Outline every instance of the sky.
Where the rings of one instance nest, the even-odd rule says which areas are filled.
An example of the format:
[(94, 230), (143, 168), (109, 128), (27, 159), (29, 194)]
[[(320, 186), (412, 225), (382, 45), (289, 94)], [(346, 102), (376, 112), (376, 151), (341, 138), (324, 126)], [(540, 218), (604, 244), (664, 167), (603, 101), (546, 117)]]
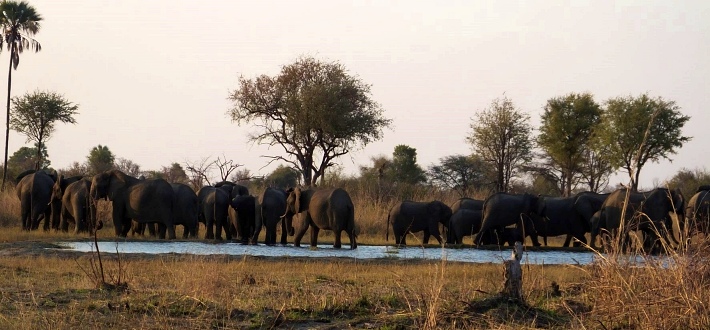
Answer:
[[(239, 126), (226, 115), (232, 104), (227, 98), (241, 76), (277, 75), (281, 67), (303, 56), (342, 63), (352, 75), (371, 85), (371, 97), (383, 107), (384, 116), (393, 120), (392, 128), (384, 131), (383, 139), (338, 159), (345, 174), (356, 174), (360, 165), (371, 165), (371, 156), (391, 155), (396, 145), (404, 144), (417, 149), (418, 162), (424, 169), (448, 155), (472, 153), (471, 146), (465, 142), (477, 113), (504, 95), (531, 118), (532, 126), (537, 129), (546, 100), (570, 93), (590, 92), (599, 103), (612, 97), (643, 94), (675, 101), (690, 118), (682, 133), (693, 138), (669, 160), (643, 167), (639, 186), (648, 188), (673, 176), (680, 168), (705, 169), (710, 157), (707, 144), (710, 110), (710, 1), (299, 1), (27, 0), (44, 18), (36, 38), (42, 46), (40, 53), (24, 52), (12, 77), (12, 97), (37, 90), (58, 92), (79, 106), (76, 125), (60, 124), (47, 144), (52, 167), (62, 169), (75, 161), (84, 162), (92, 147), (105, 144), (118, 157), (129, 159), (150, 171), (174, 163), (196, 162), (206, 157), (231, 159), (256, 175), (266, 175), (274, 169), (262, 155), (284, 155), (280, 149), (249, 143), (248, 134), (256, 131), (248, 125)], [(11, 131), (9, 154), (28, 144), (24, 136)], [(625, 173), (613, 176), (611, 184), (629, 181)], [(0, 96), (6, 98), (6, 79), (0, 78)], [(9, 63), (9, 52), (0, 53), (0, 63)], [(0, 68), (0, 77), (8, 73)]]

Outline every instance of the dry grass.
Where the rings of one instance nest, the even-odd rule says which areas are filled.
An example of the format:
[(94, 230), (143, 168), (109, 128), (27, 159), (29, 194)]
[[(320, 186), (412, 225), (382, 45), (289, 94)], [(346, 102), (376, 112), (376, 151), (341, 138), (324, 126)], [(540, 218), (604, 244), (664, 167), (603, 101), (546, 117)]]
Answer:
[[(78, 264), (87, 264), (87, 256), (77, 259), (42, 256), (32, 258), (0, 257), (0, 328), (24, 329), (67, 328), (125, 328), (129, 323), (134, 329), (173, 328), (205, 329), (209, 328), (232, 329), (250, 328), (369, 327), (386, 329), (405, 328), (452, 328), (505, 327), (509, 323), (517, 328), (537, 324), (534, 316), (510, 322), (505, 308), (492, 308), (480, 313), (471, 310), (478, 302), (501, 289), (501, 265), (486, 264), (480, 265), (415, 261), (401, 261), (307, 260), (174, 256), (129, 260), (126, 266), (129, 291), (124, 293), (96, 290), (93, 283), (79, 268)], [(548, 314), (555, 315), (554, 327), (566, 328), (572, 318), (562, 311), (562, 298), (550, 298), (550, 282), (569, 284), (573, 289), (584, 274), (574, 267), (526, 267), (528, 300), (534, 302), (529, 309), (549, 310)], [(115, 259), (109, 257), (106, 267), (115, 267)]]

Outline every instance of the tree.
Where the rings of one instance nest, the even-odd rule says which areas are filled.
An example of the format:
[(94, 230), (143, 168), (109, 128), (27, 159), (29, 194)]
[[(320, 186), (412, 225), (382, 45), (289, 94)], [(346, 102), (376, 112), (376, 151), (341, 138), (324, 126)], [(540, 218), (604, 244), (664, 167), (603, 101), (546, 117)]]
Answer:
[(541, 116), (541, 123), (540, 132), (537, 143), (543, 151), (544, 156), (550, 159), (552, 165), (561, 171), (561, 181), (564, 185), (560, 190), (564, 196), (571, 196), (573, 188), (579, 180), (593, 133), (595, 128), (601, 121), (602, 112), (600, 107), (589, 93), (579, 94), (572, 93), (565, 96), (549, 99)]
[(7, 168), (10, 122), (11, 91), (12, 81), (12, 71), (17, 69), (19, 62), (19, 55), (26, 49), (36, 50), (35, 52), (41, 51), (41, 46), (39, 42), (32, 38), (40, 29), (40, 22), (42, 18), (36, 10), (25, 1), (3, 1), (0, 5), (0, 24), (3, 29), (3, 33), (0, 39), (0, 50), (4, 43), (10, 53), (10, 60), (8, 74), (7, 92), (5, 149), (4, 158), (3, 180), (1, 189), (4, 190)]
[(194, 191), (199, 191), (205, 184), (210, 185), (212, 180), (210, 174), (211, 168), (215, 165), (214, 161), (210, 161), (210, 157), (205, 157), (198, 161), (185, 161), (185, 167), (189, 173), (189, 182)]
[(660, 97), (652, 98), (645, 94), (636, 97), (628, 96), (609, 99), (606, 103), (606, 110), (603, 117), (602, 141), (610, 147), (611, 164), (621, 166), (629, 175), (632, 190), (637, 191), (641, 169), (648, 161), (657, 162), (662, 159), (670, 160), (669, 156), (676, 153), (677, 149), (682, 147), (683, 143), (690, 141), (691, 137), (683, 136), (681, 130), (690, 117), (682, 114), (674, 101), (667, 101)]
[(516, 109), (512, 101), (506, 97), (495, 99), (488, 108), (478, 112), (478, 118), (473, 120), (471, 125), (472, 133), (467, 137), (467, 141), (471, 144), (475, 153), (479, 155), (487, 162), (493, 166), (496, 177), (496, 190), (506, 192), (510, 185), (510, 180), (518, 174), (521, 165), (531, 159), (532, 142), (530, 138), (530, 134), (532, 129), (529, 123), (529, 116)]
[(115, 160), (114, 167), (119, 170), (126, 174), (138, 178), (142, 173), (142, 172), (139, 164), (135, 163), (131, 160), (121, 157)]
[(43, 146), (40, 152), (42, 157), (40, 162), (37, 157), (38, 151), (36, 144), (35, 147), (28, 147), (24, 146), (20, 148), (11, 155), (8, 160), (8, 166), (6, 167), (10, 178), (13, 178), (17, 175), (26, 170), (35, 168), (38, 163), (40, 164), (40, 169), (47, 169), (51, 164), (47, 157), (47, 153), (46, 146)]
[(335, 165), (334, 159), (382, 138), (382, 128), (389, 127), (391, 120), (383, 117), (381, 106), (370, 98), (370, 86), (362, 82), (358, 77), (350, 75), (342, 65), (336, 62), (323, 62), (311, 57), (302, 57), (291, 64), (283, 66), (280, 73), (273, 77), (265, 75), (252, 79), (240, 77), (238, 88), (229, 94), (229, 99), (235, 103), (233, 107), (228, 113), (237, 124), (252, 123), (260, 130), (249, 137), (251, 141), (272, 146), (280, 144), (287, 156), (265, 156), (273, 161), (281, 160), (293, 165), (301, 174), (306, 185), (315, 185), (327, 168)]
[(91, 176), (113, 168), (114, 164), (115, 157), (113, 153), (111, 152), (107, 146), (103, 146), (99, 144), (91, 149), (90, 153), (87, 157), (87, 166)]
[(291, 168), (280, 164), (279, 166), (266, 177), (266, 182), (268, 186), (281, 188), (284, 189), (297, 186), (298, 184), (299, 172)]
[(416, 184), (426, 181), (425, 173), (421, 167), (417, 164), (416, 153), (416, 149), (405, 145), (397, 145), (394, 150), (390, 169), (394, 180), (399, 183)]
[(188, 184), (190, 181), (185, 171), (181, 165), (177, 162), (173, 162), (169, 167), (163, 166), (162, 168), (163, 178), (167, 181), (171, 183), (177, 183)]
[[(10, 125), (12, 129), (27, 136), (27, 141), (34, 141), (38, 145), (44, 147), (46, 141), (50, 139), (55, 129), (55, 122), (69, 123), (73, 124), (77, 123), (73, 116), (77, 114), (78, 105), (72, 103), (67, 100), (60, 94), (53, 92), (37, 91), (13, 98), (14, 105), (10, 117)], [(42, 159), (40, 152), (41, 148), (37, 148), (37, 163), (34, 169), (39, 169), (40, 163)]]
[(461, 155), (450, 155), (440, 159), (438, 165), (433, 165), (429, 167), (428, 174), (432, 183), (440, 185), (456, 191), (461, 197), (470, 196), (474, 189), (481, 189), (490, 184), (492, 171), (489, 164), (484, 161), (480, 156), (474, 155), (469, 156)]

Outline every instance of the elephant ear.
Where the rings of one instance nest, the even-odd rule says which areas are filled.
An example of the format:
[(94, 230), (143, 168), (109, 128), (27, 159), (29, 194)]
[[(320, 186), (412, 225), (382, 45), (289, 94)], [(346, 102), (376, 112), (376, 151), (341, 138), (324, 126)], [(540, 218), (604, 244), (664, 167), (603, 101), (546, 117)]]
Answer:
[(113, 171), (103, 173), (107, 176), (108, 184), (107, 196), (111, 200), (113, 200), (119, 190), (125, 187), (126, 182), (124, 177), (116, 174), (117, 173)]
[(52, 195), (50, 199), (51, 200), (60, 199), (62, 198), (61, 194), (62, 186), (61, 188), (61, 183), (63, 179), (63, 175), (58, 175), (57, 179), (54, 184), (52, 188)]
[(432, 216), (438, 217), (441, 211), (441, 205), (436, 201), (434, 201), (427, 204), (427, 212)]

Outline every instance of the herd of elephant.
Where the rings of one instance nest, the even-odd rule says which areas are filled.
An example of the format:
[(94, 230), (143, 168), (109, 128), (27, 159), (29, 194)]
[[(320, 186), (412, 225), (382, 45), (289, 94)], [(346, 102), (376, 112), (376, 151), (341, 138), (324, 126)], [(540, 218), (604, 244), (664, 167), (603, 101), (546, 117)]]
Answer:
[[(17, 193), (21, 203), (22, 228), (28, 230), (37, 229), (43, 219), (45, 231), (51, 228), (67, 231), (72, 224), (74, 232), (91, 232), (103, 228), (103, 222), (96, 217), (96, 202), (103, 198), (112, 202), (112, 219), (116, 236), (144, 234), (145, 229), (159, 238), (175, 239), (175, 226), (182, 225), (184, 238), (196, 237), (200, 222), (206, 226), (205, 238), (221, 240), (223, 230), (227, 240), (237, 239), (244, 244), (256, 244), (262, 228), (266, 231), (264, 244), (276, 245), (279, 223), (281, 227), (280, 244), (287, 244), (287, 234), (295, 237), (293, 243), (298, 247), (306, 231), (311, 228), (311, 246), (316, 246), (320, 229), (331, 230), (335, 233), (334, 247), (341, 248), (341, 232), (348, 234), (351, 249), (356, 248), (355, 211), (350, 195), (341, 188), (320, 189), (296, 188), (285, 190), (269, 187), (257, 196), (250, 195), (248, 188), (228, 181), (203, 187), (196, 192), (187, 185), (168, 182), (164, 180), (136, 178), (117, 170), (106, 171), (91, 177), (64, 177), (55, 173), (27, 170), (17, 177)], [(710, 186), (701, 186), (687, 202), (680, 191), (659, 188), (646, 192), (632, 192), (623, 188), (608, 194), (583, 192), (571, 197), (552, 197), (529, 194), (496, 193), (483, 200), (463, 198), (449, 206), (440, 201), (423, 202), (403, 201), (392, 207), (387, 218), (387, 240), (391, 221), (396, 244), (406, 245), (407, 234), (424, 231), (423, 243), (427, 244), (430, 236), (434, 236), (440, 244), (444, 243), (439, 230), (440, 223), (446, 229), (446, 244), (461, 244), (464, 236), (474, 236), (475, 245), (510, 244), (530, 238), (534, 246), (540, 246), (538, 237), (543, 237), (546, 246), (548, 237), (566, 235), (564, 246), (586, 244), (585, 234), (591, 233), (591, 246), (595, 245), (597, 236), (610, 237), (624, 237), (627, 244), (630, 231), (641, 232), (645, 251), (657, 251), (662, 244), (679, 245), (674, 232), (674, 215), (678, 222), (676, 228), (691, 235), (710, 232)], [(301, 220), (298, 230), (294, 229), (293, 218), (298, 214)]]
[[(103, 228), (103, 221), (97, 219), (96, 202), (101, 199), (110, 200), (112, 205), (112, 218), (116, 236), (125, 237), (130, 233), (143, 234), (146, 228), (156, 237), (175, 239), (175, 226), (183, 225), (183, 238), (197, 237), (200, 222), (206, 226), (205, 238), (222, 240), (222, 229), (228, 241), (235, 237), (244, 244), (255, 244), (262, 228), (266, 228), (265, 245), (276, 245), (277, 227), (281, 222), (281, 244), (286, 244), (287, 234), (294, 236), (294, 245), (298, 246), (306, 231), (311, 228), (311, 246), (316, 246), (320, 229), (331, 230), (335, 233), (334, 247), (341, 248), (340, 236), (344, 230), (349, 237), (351, 249), (356, 247), (353, 203), (348, 193), (341, 189), (304, 189), (296, 188), (286, 191), (275, 188), (267, 188), (257, 196), (250, 195), (247, 187), (228, 182), (202, 187), (197, 193), (187, 185), (168, 182), (162, 179), (150, 179), (136, 178), (117, 170), (109, 170), (89, 178), (80, 176), (68, 178), (43, 171), (28, 170), (18, 176), (16, 190), (21, 203), (21, 220), (23, 230), (38, 229), (40, 222), (44, 219), (44, 230), (54, 229), (68, 231), (71, 224), (75, 233), (83, 231), (91, 232)], [(301, 221), (297, 231), (293, 226), (293, 217), (298, 214)]]
[(591, 239), (590, 246), (594, 247), (598, 236), (603, 236), (608, 243), (611, 237), (623, 238), (623, 248), (629, 248), (631, 231), (641, 233), (643, 250), (652, 253), (660, 252), (662, 245), (678, 247), (679, 241), (673, 233), (673, 214), (677, 220), (677, 228), (687, 236), (678, 232), (678, 237), (687, 237), (700, 233), (707, 235), (710, 231), (710, 186), (701, 186), (693, 196), (686, 202), (680, 190), (657, 188), (647, 192), (632, 192), (624, 188), (605, 194), (582, 192), (570, 197), (552, 197), (529, 194), (517, 194), (497, 193), (490, 196), (484, 201), (467, 198), (460, 199), (450, 206), (440, 201), (424, 202), (405, 201), (394, 206), (388, 215), (387, 236), (389, 240), (389, 225), (391, 221), (396, 244), (406, 245), (407, 233), (424, 231), (422, 243), (427, 244), (431, 235), (443, 244), (439, 229), (441, 223), (446, 230), (446, 244), (461, 244), (464, 237), (476, 235), (473, 240), (476, 245), (503, 244), (513, 245), (515, 241), (524, 242), (529, 235), (533, 245), (540, 246), (538, 236), (544, 237), (544, 244), (547, 245), (547, 237), (566, 235), (564, 246), (568, 248), (573, 238), (575, 246), (588, 243), (585, 234), (590, 233)]

